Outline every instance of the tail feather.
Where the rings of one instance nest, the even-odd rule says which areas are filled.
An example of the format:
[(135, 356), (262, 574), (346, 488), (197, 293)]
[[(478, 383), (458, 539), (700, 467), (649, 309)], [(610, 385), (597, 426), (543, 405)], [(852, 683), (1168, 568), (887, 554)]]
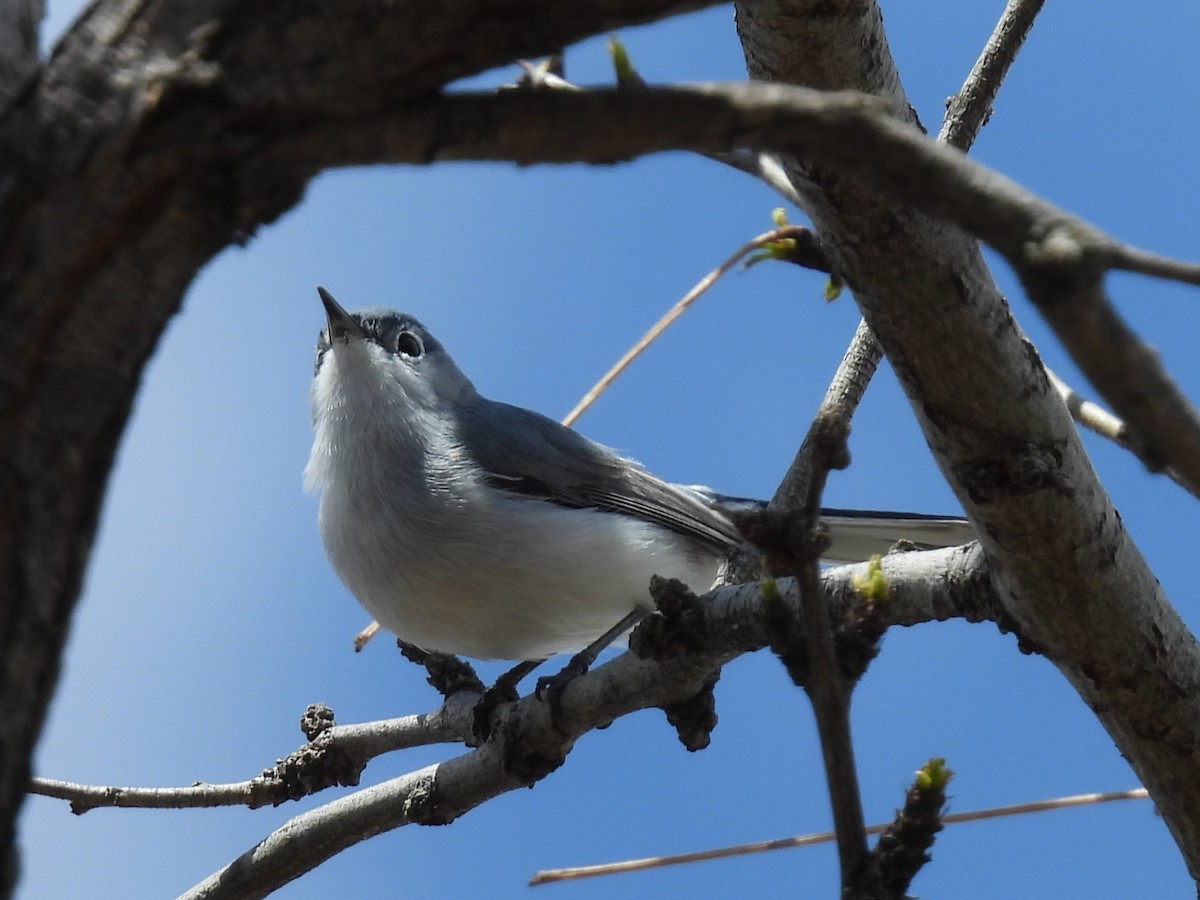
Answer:
[(975, 540), (976, 534), (969, 521), (964, 518), (911, 513), (826, 509), (821, 512), (831, 544), (823, 556), (824, 561), (841, 563), (862, 561), (876, 554), (884, 554), (899, 541), (909, 541), (925, 548), (935, 548), (955, 546)]
[[(956, 546), (975, 540), (976, 534), (968, 520), (962, 517), (889, 511), (824, 508), (821, 513), (831, 544), (821, 559), (831, 563), (849, 563), (867, 560), (873, 555), (886, 553), (897, 542), (908, 541), (924, 548), (936, 548)], [(718, 494), (707, 488), (688, 485), (715, 508), (728, 510), (762, 508), (766, 502)]]

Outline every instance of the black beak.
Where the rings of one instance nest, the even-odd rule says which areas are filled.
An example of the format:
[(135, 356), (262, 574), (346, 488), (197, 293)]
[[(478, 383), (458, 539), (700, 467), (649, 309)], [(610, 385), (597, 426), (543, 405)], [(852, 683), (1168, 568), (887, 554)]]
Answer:
[(331, 342), (336, 339), (343, 338), (365, 339), (366, 335), (358, 321), (340, 305), (330, 293), (322, 287), (318, 286), (317, 291), (326, 311)]

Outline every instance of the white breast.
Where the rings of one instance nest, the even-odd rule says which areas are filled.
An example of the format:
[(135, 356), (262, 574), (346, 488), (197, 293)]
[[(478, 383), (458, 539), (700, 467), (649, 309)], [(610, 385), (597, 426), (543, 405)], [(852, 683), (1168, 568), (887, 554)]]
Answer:
[(695, 548), (665, 529), (624, 516), (589, 510), (569, 509), (539, 500), (495, 493), (492, 488), (475, 485), (468, 492), (408, 497), (396, 505), (381, 505), (347, 491), (326, 490), (321, 503), (320, 526), (327, 553), (337, 573), (374, 618), (405, 640), (427, 649), (479, 658), (534, 659), (581, 648), (618, 622), (636, 606), (651, 606), (647, 587), (653, 573), (681, 579), (700, 592), (708, 588), (716, 575), (717, 556), (697, 554)]

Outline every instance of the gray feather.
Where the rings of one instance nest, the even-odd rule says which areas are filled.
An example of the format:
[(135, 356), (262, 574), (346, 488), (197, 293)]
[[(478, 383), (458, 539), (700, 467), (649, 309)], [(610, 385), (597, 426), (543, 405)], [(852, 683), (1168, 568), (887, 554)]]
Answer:
[[(659, 524), (717, 549), (727, 549), (739, 544), (739, 535), (730, 521), (687, 489), (664, 482), (609, 449), (536, 412), (475, 396), (460, 408), (460, 437), (470, 454), (489, 475), (489, 481), (494, 487), (566, 506), (626, 514)], [(503, 421), (503, 431), (494, 425)]]

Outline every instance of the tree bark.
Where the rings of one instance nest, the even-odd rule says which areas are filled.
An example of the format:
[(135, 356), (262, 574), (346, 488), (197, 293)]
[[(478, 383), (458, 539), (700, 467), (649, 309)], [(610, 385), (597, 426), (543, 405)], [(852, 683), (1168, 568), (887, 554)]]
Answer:
[(0, 897), (14, 883), (13, 825), (29, 780), (29, 760), (58, 677), (59, 659), (86, 566), (109, 471), (146, 362), (195, 273), (222, 248), (241, 241), (295, 205), (318, 168), (311, 153), (283, 153), (270, 137), (288, 123), (338, 120), (368, 123), (377, 112), (438, 91), (446, 82), (530, 55), (545, 54), (591, 34), (709, 5), (703, 1), (599, 0), (567, 4), (547, 0), (507, 3), (461, 0), (432, 9), (427, 3), (204, 0), (161, 4), (116, 0), (91, 5), (38, 71), (34, 28), (42, 6), (40, 2), (4, 3), (0, 21), (0, 103), (11, 97), (0, 118), (0, 407), (0, 719), (0, 843), (8, 863), (0, 874)]
[[(1152, 795), (1195, 877), (1200, 877), (1200, 794), (1194, 790), (1200, 758), (1200, 656), (1195, 639), (1170, 604), (1127, 532), (1085, 454), (1066, 409), (1050, 383), (1037, 353), (1021, 332), (985, 266), (975, 240), (957, 228), (901, 206), (833, 170), (826, 158), (793, 154), (784, 163), (834, 263), (885, 350), (939, 464), (978, 531), (1006, 611), (1017, 624), (1024, 648), (1048, 656), (1089, 704)], [(851, 88), (892, 99), (915, 122), (890, 55), (875, 2), (741, 2), (735, 3), (738, 26), (751, 78), (829, 89)]]
[[(426, 162), (485, 136), (495, 157), (533, 162), (579, 144), (549, 122), (541, 146), (486, 106), (469, 118), (438, 115), (431, 97), (453, 80), (521, 57), (547, 53), (587, 35), (707, 5), (629, 0), (489, 2), (420, 3), (210, 0), (162, 4), (113, 0), (92, 5), (40, 70), (32, 70), (27, 24), (41, 5), (29, 0), (0, 12), (0, 48), (15, 47), (11, 64), (0, 71), (0, 187), (0, 498), (0, 843), (11, 849), (12, 831), (87, 559), (111, 462), (145, 364), (194, 274), (216, 253), (293, 207), (311, 177), (326, 166), (403, 159)], [(1195, 875), (1200, 872), (1200, 795), (1191, 789), (1200, 774), (1200, 654), (1127, 535), (1081, 448), (1068, 415), (984, 266), (975, 241), (961, 230), (864, 189), (832, 146), (817, 154), (794, 153), (787, 164), (804, 204), (901, 380), (938, 462), (976, 525), (1005, 609), (1025, 643), (1055, 662), (1098, 715), (1153, 795)], [(826, 88), (857, 88), (906, 105), (873, 2), (747, 2), (736, 7), (749, 67), (755, 78)], [(708, 133), (706, 149), (733, 149), (770, 130), (772, 116), (760, 108), (728, 120), (724, 147)], [(683, 130), (652, 147), (614, 139), (610, 160), (669, 146), (695, 146)], [(12, 888), (12, 855), (0, 891)], [(429, 130), (414, 135), (401, 132), (416, 121)], [(406, 107), (430, 114), (405, 120)]]

